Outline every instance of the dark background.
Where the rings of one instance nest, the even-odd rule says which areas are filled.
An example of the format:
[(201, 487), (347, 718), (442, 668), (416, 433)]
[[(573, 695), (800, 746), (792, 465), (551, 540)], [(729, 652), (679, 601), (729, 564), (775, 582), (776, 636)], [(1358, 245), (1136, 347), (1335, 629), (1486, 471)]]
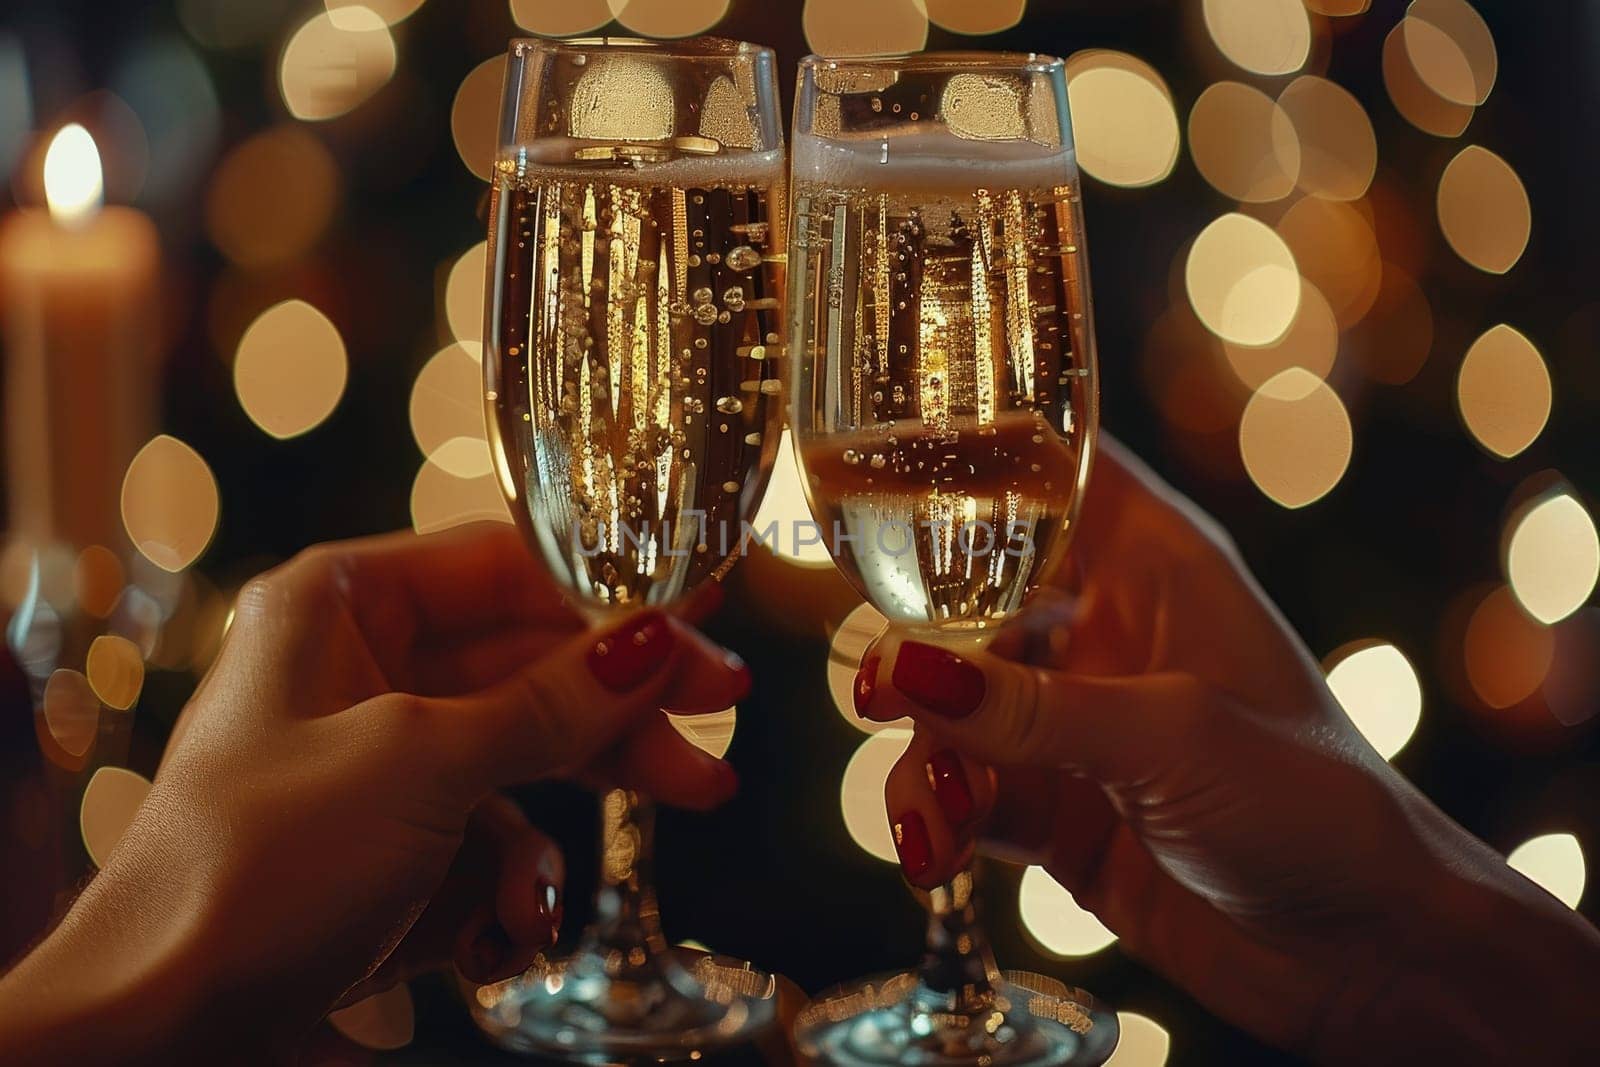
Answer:
[[(1169, 180), (1133, 191), (1085, 181), (1106, 425), (1226, 524), (1264, 585), (1319, 657), (1353, 639), (1382, 635), (1407, 652), (1423, 677), (1424, 718), (1396, 765), (1458, 820), (1503, 851), (1538, 833), (1565, 829), (1590, 842), (1600, 826), (1600, 769), (1592, 730), (1559, 727), (1538, 701), (1504, 714), (1479, 707), (1460, 677), (1460, 598), (1499, 580), (1500, 533), (1523, 479), (1553, 468), (1591, 502), (1600, 484), (1597, 247), (1600, 215), (1593, 189), (1600, 142), (1600, 6), (1575, 0), (1477, 0), (1499, 47), (1499, 83), (1463, 137), (1447, 141), (1416, 131), (1393, 110), (1380, 77), (1381, 44), (1405, 5), (1377, 0), (1363, 18), (1340, 21), (1326, 74), (1360, 98), (1378, 131), (1380, 177), (1394, 184), (1431, 243), (1422, 282), (1436, 317), (1436, 342), (1424, 371), (1407, 386), (1380, 388), (1334, 378), (1356, 424), (1353, 465), (1332, 495), (1305, 510), (1284, 511), (1158, 415), (1139, 367), (1148, 327), (1167, 305), (1170, 265), (1203, 224), (1233, 205), (1203, 182), (1186, 152)], [(311, 434), (279, 443), (254, 428), (234, 398), (227, 358), (214, 344), (207, 297), (228, 265), (206, 240), (193, 193), (145, 205), (162, 227), (179, 330), (166, 369), (164, 427), (206, 456), (222, 489), (222, 525), (197, 569), (222, 590), (314, 541), (409, 526), (408, 497), (419, 460), (406, 419), (410, 381), (446, 338), (438, 309), (444, 269), (483, 232), (484, 186), (463, 167), (449, 136), (450, 104), (461, 78), (516, 33), (503, 2), (430, 1), (395, 31), (401, 64), (395, 80), (349, 117), (304, 126), (326, 141), (343, 171), (343, 202), (332, 228), (306, 258), (251, 280), (266, 304), (295, 295), (312, 301), (336, 322), (350, 350), (351, 380), (337, 411)], [(730, 754), (745, 783), (737, 802), (710, 816), (663, 814), (659, 888), (669, 931), (784, 972), (810, 992), (842, 978), (905, 965), (919, 950), (920, 918), (892, 867), (867, 857), (847, 838), (839, 817), (838, 776), (861, 736), (838, 720), (824, 684), (825, 634), (774, 623), (785, 607), (745, 579), (711, 630), (747, 659), (757, 677)], [(1141, 55), (1168, 79), (1181, 118), (1211, 80), (1232, 76), (1194, 35), (1194, 4), (1145, 0), (1033, 0), (1020, 26), (976, 41), (932, 29), (927, 47), (1006, 48), (1068, 54), (1092, 46)], [(37, 127), (48, 128), (83, 93), (108, 83), (127, 45), (149, 35), (184, 35), (169, 0), (9, 0), (0, 23), (29, 53)], [(1231, 1063), (1274, 1058), (1115, 948), (1083, 961), (1052, 961), (1031, 947), (1015, 921), (1015, 871), (988, 871), (991, 924), (1002, 963), (1050, 972), (1158, 1021), (1173, 1034), (1171, 1063)], [(1534, 446), (1510, 462), (1491, 459), (1471, 441), (1453, 407), (1454, 370), (1473, 337), (1504, 320), (1538, 344), (1555, 380), (1552, 421)], [(1508, 277), (1489, 277), (1458, 261), (1438, 236), (1431, 200), (1439, 171), (1466, 142), (1488, 146), (1517, 168), (1533, 203), (1533, 239)], [(292, 0), (261, 0), (278, 14), (263, 47), (215, 52), (192, 44), (213, 81), (222, 114), (217, 152), (286, 117), (276, 90), (276, 57), (286, 36), (319, 6)], [(738, 0), (714, 32), (776, 46), (788, 104), (792, 66), (805, 51), (797, 3)], [(484, 1054), (442, 985), (419, 988), (418, 1042), (395, 1060), (423, 1063)], [(591, 800), (559, 789), (525, 796), (570, 848), (572, 912), (580, 912), (592, 850)], [(147, 774), (194, 678), (185, 672), (153, 672), (141, 702), (131, 766)], [(1592, 608), (1569, 626), (1580, 658), (1598, 656)]]

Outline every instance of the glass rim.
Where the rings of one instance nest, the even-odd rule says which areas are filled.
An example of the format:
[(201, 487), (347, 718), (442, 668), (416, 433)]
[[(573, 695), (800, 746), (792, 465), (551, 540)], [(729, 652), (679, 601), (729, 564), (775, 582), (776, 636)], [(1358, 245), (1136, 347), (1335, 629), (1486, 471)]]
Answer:
[(554, 54), (591, 54), (601, 49), (614, 48), (673, 59), (737, 59), (743, 57), (774, 57), (771, 47), (750, 42), (714, 36), (700, 36), (668, 40), (662, 40), (620, 35), (595, 35), (569, 38), (551, 38), (532, 36), (510, 38), (507, 50), (509, 55), (521, 55), (531, 52)]
[(799, 61), (799, 70), (838, 70), (861, 69), (905, 71), (963, 71), (1025, 72), (1047, 74), (1065, 70), (1065, 62), (1061, 58), (1043, 53), (968, 49), (964, 50), (932, 51), (854, 57), (810, 54)]

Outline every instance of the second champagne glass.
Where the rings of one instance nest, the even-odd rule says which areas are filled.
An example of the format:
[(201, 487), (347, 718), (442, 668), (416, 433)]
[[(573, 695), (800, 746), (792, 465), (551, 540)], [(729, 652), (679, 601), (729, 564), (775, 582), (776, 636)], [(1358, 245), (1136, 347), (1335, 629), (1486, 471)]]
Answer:
[[(514, 41), (509, 54), (490, 222), (489, 292), (484, 360), (491, 450), (515, 520), (546, 565), (599, 624), (608, 613), (671, 603), (727, 572), (738, 553), (743, 522), (757, 507), (777, 446), (784, 390), (779, 335), (784, 256), (784, 162), (771, 51), (712, 38), (662, 43), (614, 39)], [(511, 1048), (585, 1062), (684, 1058), (747, 1039), (773, 1018), (773, 979), (742, 965), (709, 957), (687, 965), (663, 939), (650, 875), (653, 819), (648, 800), (619, 788), (603, 797), (599, 913), (568, 960), (539, 962), (526, 976), (488, 992), (480, 1021), (496, 1040)]]
[[(873, 60), (806, 59), (801, 66), (793, 135), (790, 351), (797, 361), (792, 421), (812, 511), (841, 571), (888, 619), (920, 640), (956, 648), (982, 644), (1061, 561), (1087, 478), (1097, 421), (1095, 359), (1076, 164), (1061, 60), (1035, 55), (933, 53)], [(1099, 1063), (1117, 1040), (1117, 1019), (1087, 995), (1042, 976), (998, 971), (974, 911), (971, 874), (965, 872), (924, 896), (929, 912), (927, 952), (918, 971), (860, 982), (820, 998), (802, 1014), (795, 1030), (803, 1056), (827, 1064), (1005, 1065)], [(918, 832), (909, 818), (894, 826), (897, 843)]]

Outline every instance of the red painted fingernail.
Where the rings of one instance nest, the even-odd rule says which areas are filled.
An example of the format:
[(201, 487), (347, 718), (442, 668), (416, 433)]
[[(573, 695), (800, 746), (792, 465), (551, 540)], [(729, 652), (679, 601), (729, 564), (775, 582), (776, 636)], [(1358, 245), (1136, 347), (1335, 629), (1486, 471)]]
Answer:
[(863, 661), (855, 677), (853, 689), (854, 708), (859, 718), (875, 721), (870, 712), (870, 706), (876, 683), (876, 673), (881, 661), (879, 655), (871, 655)]
[(986, 679), (980, 667), (944, 648), (908, 640), (900, 645), (892, 675), (892, 684), (903, 693), (935, 714), (952, 719), (964, 718), (979, 708), (986, 691)]
[(946, 749), (935, 753), (930, 759), (926, 768), (930, 784), (936, 800), (947, 820), (954, 825), (963, 824), (975, 811), (975, 803), (967, 781), (961, 757), (952, 750)]
[(918, 812), (910, 811), (902, 814), (893, 824), (893, 833), (895, 845), (903, 871), (908, 877), (916, 878), (927, 872), (932, 862), (932, 852), (931, 843), (923, 817)]
[(535, 902), (539, 915), (553, 926), (559, 924), (562, 912), (560, 888), (548, 880), (540, 879), (535, 886)]
[(675, 644), (675, 639), (664, 615), (656, 611), (649, 611), (600, 638), (586, 656), (589, 669), (605, 688), (614, 693), (622, 693), (634, 689), (662, 667)]

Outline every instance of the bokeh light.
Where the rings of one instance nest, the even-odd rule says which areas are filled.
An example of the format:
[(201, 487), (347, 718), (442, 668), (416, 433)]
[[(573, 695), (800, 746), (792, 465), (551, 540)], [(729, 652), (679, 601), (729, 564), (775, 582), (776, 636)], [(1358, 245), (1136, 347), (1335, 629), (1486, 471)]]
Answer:
[(1457, 380), (1457, 401), (1461, 417), (1472, 435), (1487, 451), (1507, 459), (1520, 453), (1537, 439), (1548, 421), (1553, 400), (1550, 374), (1540, 353), (1526, 336), (1504, 323), (1491, 328), (1472, 345), (1461, 364)]
[(1117, 1012), (1119, 1027), (1119, 1041), (1114, 1051), (1104, 1067), (1162, 1067), (1167, 1063), (1172, 1038), (1166, 1029), (1148, 1017), (1132, 1012)]
[(1328, 666), (1326, 682), (1353, 724), (1385, 760), (1392, 759), (1412, 737), (1420, 721), (1423, 697), (1419, 678), (1413, 665), (1399, 649), (1387, 642), (1365, 642), (1336, 654)]
[(209, 48), (220, 49), (240, 48), (263, 41), (278, 27), (293, 0), (256, 0), (250, 3), (240, 3), (235, 0), (176, 0), (177, 16), (185, 31), (197, 42)]
[(369, 24), (363, 15), (358, 13), (349, 19), (345, 18), (356, 8), (364, 9), (376, 15), (387, 25), (393, 25), (407, 19), (421, 7), (425, 0), (326, 0), (325, 6), (335, 24), (343, 28), (360, 30)]
[(928, 18), (915, 0), (805, 0), (802, 16), (803, 32), (811, 51), (819, 55), (840, 57), (920, 52), (927, 44)]
[(396, 48), (387, 23), (369, 8), (356, 4), (339, 9), (337, 19), (326, 10), (312, 17), (288, 40), (279, 65), (279, 84), (284, 103), (293, 117), (310, 121), (329, 120), (345, 114), (362, 104), (391, 80), (396, 68)]
[(1109, 185), (1134, 188), (1156, 184), (1172, 174), (1180, 152), (1180, 124), (1170, 91), (1159, 73), (1147, 63), (1127, 53), (1096, 49), (1077, 52), (1066, 63), (1076, 157), (1084, 172)]
[(612, 19), (612, 12), (606, 0), (510, 0), (510, 9), (513, 22), (521, 29), (544, 36), (566, 36), (588, 33), (600, 28)]
[(1481, 601), (1469, 619), (1464, 640), (1465, 669), (1468, 681), (1478, 698), (1490, 709), (1510, 709), (1537, 692), (1548, 673), (1554, 656), (1555, 640), (1552, 631), (1526, 614), (1507, 587), (1497, 587)]
[(1042, 867), (1029, 865), (1021, 878), (1018, 897), (1019, 915), (1025, 931), (1046, 953), (1059, 958), (1074, 958), (1092, 955), (1105, 949), (1116, 941), (1116, 936), (1091, 913), (1079, 906), (1069, 891), (1063, 887)]
[(1301, 286), (1299, 270), (1288, 246), (1270, 227), (1248, 216), (1232, 212), (1212, 222), (1196, 239), (1189, 253), (1185, 274), (1187, 290), (1196, 315), (1217, 337), (1243, 345), (1268, 345), (1282, 337), (1293, 323), (1299, 307)]
[(985, 35), (999, 32), (1015, 26), (1021, 19), (1026, 8), (1027, 0), (988, 0), (982, 3), (975, 3), (970, 0), (912, 0), (932, 24), (944, 30), (965, 35)]
[(1225, 341), (1223, 346), (1229, 364), (1242, 383), (1253, 390), (1284, 370), (1297, 366), (1325, 380), (1332, 370), (1338, 350), (1339, 334), (1338, 323), (1327, 301), (1312, 282), (1302, 279), (1299, 303), (1293, 323), (1282, 337), (1268, 345), (1252, 346)]
[(1213, 41), (1225, 57), (1245, 70), (1261, 75), (1285, 75), (1301, 69), (1308, 59), (1312, 39), (1311, 26), (1302, 0), (1202, 0), (1204, 21)]
[(497, 55), (479, 64), (463, 80), (457, 90), (451, 110), (451, 133), (457, 151), (463, 162), (476, 176), (485, 181), (491, 180), (498, 144), (500, 99), (504, 80), (506, 60), (503, 55)]
[(1295, 79), (1282, 92), (1277, 101), (1291, 120), (1300, 148), (1299, 186), (1309, 193), (1332, 200), (1356, 200), (1366, 193), (1376, 172), (1377, 144), (1372, 124), (1361, 104), (1349, 91), (1327, 79), (1308, 75)]
[(1369, 311), (1347, 335), (1347, 350), (1366, 376), (1376, 382), (1389, 385), (1402, 385), (1412, 380), (1426, 363), (1434, 341), (1434, 323), (1432, 309), (1425, 295), (1410, 274), (1394, 264), (1385, 262), (1380, 265), (1382, 278), (1379, 291)]
[(790, 431), (786, 426), (782, 432), (769, 483), (752, 525), (758, 531), (764, 531), (773, 523), (777, 524), (777, 544), (774, 554), (791, 563), (820, 568), (832, 566), (832, 559), (825, 544), (812, 544), (794, 536), (795, 523), (811, 522), (811, 513), (801, 478), (801, 471)]
[(902, 719), (889, 724), (865, 720), (856, 714), (854, 706), (855, 682), (866, 648), (883, 633), (887, 626), (887, 618), (871, 604), (862, 603), (847, 615), (831, 638), (826, 672), (829, 691), (835, 706), (846, 723), (866, 733), (878, 733), (890, 728), (904, 729), (911, 725)]
[(668, 721), (683, 738), (706, 754), (719, 759), (725, 756), (731, 745), (735, 731), (737, 719), (737, 707), (731, 707), (722, 711), (699, 714), (667, 714)]
[(115, 634), (101, 634), (91, 643), (86, 659), (86, 676), (88, 684), (99, 701), (107, 707), (121, 711), (129, 710), (137, 700), (144, 684), (144, 662), (139, 648), (126, 638)]
[(909, 746), (913, 735), (909, 729), (896, 728), (868, 735), (846, 765), (840, 788), (840, 801), (844, 824), (849, 834), (858, 846), (877, 859), (892, 863), (898, 862), (892, 831), (885, 809), (885, 786), (890, 770)]
[(480, 342), (483, 336), (486, 291), (487, 241), (472, 246), (457, 259), (448, 273), (445, 291), (445, 317), (452, 335), (460, 342)]
[(54, 741), (72, 762), (68, 769), (76, 769), (92, 746), (98, 733), (101, 704), (84, 673), (61, 667), (50, 674), (41, 698), (41, 710), (44, 723)]
[(1492, 33), (1477, 10), (1465, 0), (1413, 0), (1400, 24), (1409, 58), (1419, 78), (1430, 90), (1449, 103), (1468, 106), (1480, 105), (1486, 101), (1496, 81), (1498, 70), (1498, 56)]
[(73, 581), (75, 597), (79, 607), (90, 616), (104, 619), (111, 613), (126, 581), (126, 575), (121, 559), (105, 546), (92, 545), (85, 548), (78, 556), (74, 570)]
[(1354, 443), (1349, 415), (1337, 394), (1317, 376), (1299, 367), (1283, 371), (1261, 386), (1248, 401), (1239, 426), (1240, 456), (1253, 483), (1270, 499), (1286, 508), (1302, 508), (1322, 498), (1338, 484), (1349, 464)]
[(422, 455), (457, 477), (472, 478), (488, 474), (489, 470), (481, 468), (476, 449), (481, 448), (484, 458), (488, 458), (481, 350), (475, 345), (451, 344), (440, 350), (424, 366), (413, 383), (409, 407), (409, 417), (413, 436)]
[(304, 254), (323, 236), (334, 216), (339, 198), (339, 172), (331, 155), (318, 138), (295, 126), (282, 126), (255, 135), (234, 148), (220, 163), (210, 183), (205, 209), (207, 234), (230, 261), (247, 268), (258, 269), (290, 262)]
[(1298, 269), (1321, 293), (1341, 327), (1349, 327), (1360, 321), (1372, 307), (1382, 287), (1382, 261), (1377, 238), (1370, 221), (1353, 204), (1307, 196), (1293, 204), (1277, 223), (1276, 231), (1291, 251)]
[(150, 781), (137, 773), (122, 767), (103, 766), (95, 772), (83, 794), (79, 815), (79, 823), (82, 841), (91, 861), (98, 867), (103, 867), (151, 789)]
[(388, 989), (328, 1014), (328, 1022), (339, 1033), (362, 1048), (377, 1051), (390, 1051), (402, 1048), (411, 1043), (415, 1033), (415, 1012), (413, 999), (408, 985), (402, 982)]
[(1242, 202), (1259, 203), (1281, 200), (1295, 189), (1300, 169), (1299, 139), (1286, 112), (1273, 99), (1254, 87), (1225, 80), (1209, 86), (1196, 101), (1190, 113), (1188, 126), (1191, 155), (1202, 176), (1223, 195)]
[(681, 38), (707, 32), (725, 16), (732, 0), (607, 0), (612, 16), (623, 26), (635, 33), (648, 38)]
[(1507, 547), (1505, 567), (1509, 586), (1524, 609), (1536, 619), (1550, 626), (1580, 610), (1593, 592), (1600, 575), (1600, 540), (1594, 521), (1582, 503), (1564, 491), (1540, 499), (1516, 518)]
[(433, 533), (475, 521), (490, 520), (511, 522), (510, 514), (500, 488), (499, 480), (493, 474), (469, 478), (458, 477), (431, 461), (425, 461), (421, 465), (412, 486), (410, 505), (413, 529), (420, 534)]
[(1533, 838), (1516, 847), (1507, 857), (1507, 864), (1549, 892), (1568, 907), (1576, 909), (1581, 901), (1586, 883), (1586, 862), (1578, 839), (1572, 833), (1550, 833)]
[(132, 543), (145, 558), (166, 571), (177, 572), (191, 565), (210, 543), (218, 521), (220, 506), (217, 484), (206, 461), (190, 446), (170, 435), (159, 435), (143, 446), (128, 466), (121, 489), (121, 513), (124, 527)]
[(1438, 95), (1420, 77), (1411, 56), (1411, 48), (1439, 44), (1427, 33), (1407, 33), (1407, 26), (1412, 20), (1404, 19), (1391, 30), (1385, 41), (1382, 54), (1382, 70), (1386, 89), (1397, 111), (1408, 121), (1419, 129), (1441, 137), (1453, 137), (1462, 133), (1475, 115), (1475, 108), (1451, 102)]
[(1519, 261), (1531, 236), (1531, 205), (1524, 184), (1507, 162), (1494, 153), (1474, 144), (1463, 149), (1447, 166), (1440, 180), (1437, 201), (1438, 221), (1448, 243), (1464, 261), (1488, 273), (1505, 274)]
[(163, 34), (147, 38), (121, 51), (122, 59), (109, 88), (135, 112), (148, 144), (149, 169), (141, 199), (149, 203), (178, 205), (191, 195), (195, 181), (212, 163), (221, 128), (221, 115), (217, 96), (206, 64), (181, 37)]
[(1343, 17), (1359, 15), (1364, 13), (1370, 8), (1371, 0), (1306, 0), (1306, 9), (1319, 14), (1334, 17)]
[(276, 305), (261, 314), (246, 331), (239, 344), (233, 365), (235, 391), (245, 412), (258, 427), (274, 438), (285, 439), (305, 433), (322, 423), (338, 405), (348, 380), (347, 350), (337, 328), (320, 310), (301, 300), (290, 300)]

